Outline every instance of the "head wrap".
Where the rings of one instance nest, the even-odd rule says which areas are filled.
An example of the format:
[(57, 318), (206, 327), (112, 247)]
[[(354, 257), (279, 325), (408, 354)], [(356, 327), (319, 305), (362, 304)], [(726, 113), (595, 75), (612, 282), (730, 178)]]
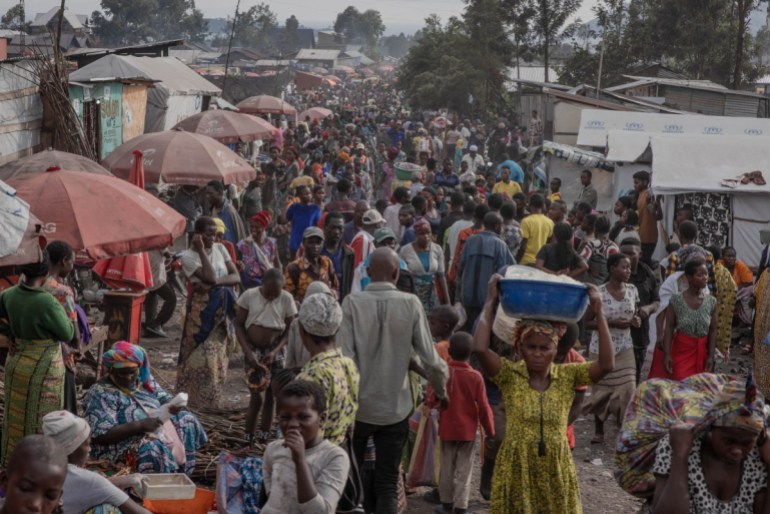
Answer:
[(81, 446), (87, 440), (91, 433), (90, 427), (85, 420), (67, 411), (61, 410), (48, 413), (43, 418), (42, 430), (44, 435), (52, 438), (58, 445), (62, 447), (67, 455), (71, 454)]
[(422, 229), (426, 228), (431, 231), (431, 226), (427, 219), (423, 217), (421, 218), (420, 218), (414, 223), (413, 228), (416, 233), (418, 229)]
[(250, 221), (261, 226), (266, 229), (271, 223), (272, 217), (269, 211), (263, 210), (253, 215), (250, 219)]
[(346, 152), (343, 151), (338, 154), (339, 159), (346, 163), (351, 160), (351, 159), (350, 155)]
[(712, 426), (726, 428), (739, 428), (760, 434), (765, 428), (764, 399), (760, 392), (758, 392), (753, 380), (753, 376), (749, 373), (745, 385), (736, 380), (729, 382), (720, 393), (705, 418), (713, 420)]
[(307, 300), (311, 296), (317, 294), (322, 294), (332, 295), (331, 291), (327, 284), (319, 280), (318, 281), (314, 281), (309, 284), (306, 290), (304, 299)]
[(221, 218), (214, 217), (213, 220), (216, 227), (216, 233), (218, 234), (222, 234), (224, 235), (227, 231), (226, 226), (223, 220), (219, 219)]
[(129, 367), (139, 367), (139, 381), (146, 390), (154, 393), (154, 388), (151, 384), (151, 377), (149, 360), (145, 351), (141, 346), (135, 345), (125, 341), (119, 341), (113, 344), (111, 349), (104, 353), (103, 358), (104, 373), (108, 374), (114, 369), (119, 369)]
[(388, 149), (387, 154), (389, 159), (395, 159), (398, 155), (400, 150), (396, 147), (392, 147)]
[(542, 335), (547, 337), (552, 341), (554, 345), (558, 345), (559, 340), (564, 334), (567, 326), (563, 323), (552, 322), (530, 319), (523, 319), (519, 321), (514, 329), (513, 339), (518, 347), (523, 341), (533, 335)]
[(304, 299), (300, 307), (298, 318), (303, 329), (308, 333), (315, 336), (324, 337), (330, 337), (337, 333), (342, 322), (342, 311), (340, 305), (332, 295), (322, 294), (316, 294)]

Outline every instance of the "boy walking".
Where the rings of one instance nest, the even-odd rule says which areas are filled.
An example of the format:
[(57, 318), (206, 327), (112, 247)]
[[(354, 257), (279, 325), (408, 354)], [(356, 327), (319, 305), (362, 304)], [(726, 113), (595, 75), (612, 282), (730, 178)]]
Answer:
[(449, 353), (452, 359), (449, 364), (449, 380), (446, 385), (450, 404), (440, 413), (439, 434), (441, 445), (439, 493), (444, 513), (465, 514), (467, 510), (470, 490), (471, 474), (474, 464), (474, 446), (477, 428), (480, 422), (488, 438), (494, 436), (494, 425), (491, 410), (487, 400), (483, 379), (480, 373), (472, 368), (468, 362), (472, 353), (473, 339), (468, 332), (457, 332), (449, 338)]

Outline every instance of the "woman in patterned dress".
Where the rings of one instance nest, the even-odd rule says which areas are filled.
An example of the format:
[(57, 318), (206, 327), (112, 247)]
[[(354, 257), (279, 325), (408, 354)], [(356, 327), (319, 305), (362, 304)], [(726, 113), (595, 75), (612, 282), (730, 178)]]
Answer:
[(267, 236), (267, 230), (272, 220), (271, 214), (267, 211), (261, 211), (250, 217), (250, 236), (237, 243), (237, 250), (240, 256), (239, 266), (242, 285), (244, 290), (261, 285), (262, 277), (267, 270), (273, 268), (281, 269), (281, 263), (278, 255), (276, 239)]
[(733, 380), (720, 392), (706, 416), (698, 425), (703, 431), (683, 423), (675, 424), (657, 446), (652, 471), (656, 478), (651, 513), (744, 514), (762, 513), (770, 511), (770, 496), (767, 492), (768, 474), (770, 467), (770, 439), (765, 435), (764, 400), (750, 379), (744, 387), (743, 381)]
[(755, 296), (756, 300), (754, 316), (753, 331), (754, 359), (754, 375), (759, 389), (766, 398), (770, 398), (770, 347), (767, 343), (770, 330), (770, 247), (766, 247), (763, 253), (759, 268), (757, 281), (755, 287)]
[(107, 459), (113, 463), (131, 465), (137, 473), (175, 473), (180, 469), (189, 474), (194, 469), (196, 451), (207, 443), (207, 438), (203, 428), (192, 413), (181, 411), (181, 407), (170, 407), (170, 429), (174, 429), (183, 449), (184, 459), (180, 462), (165, 431), (159, 438), (157, 430), (165, 425), (159, 418), (152, 416), (152, 412), (171, 400), (172, 396), (160, 387), (151, 374), (146, 352), (139, 346), (126, 342), (118, 342), (103, 355), (104, 377), (91, 387), (86, 397), (84, 417), (92, 429), (92, 458)]
[(515, 329), (514, 340), (523, 359), (515, 363), (502, 358), (488, 347), (498, 295), (499, 275), (494, 275), (489, 284), (487, 299), (475, 335), (474, 349), (485, 375), (501, 389), (506, 411), (506, 437), (496, 459), (492, 492), (491, 514), (521, 514), (549, 512), (580, 514), (582, 509), (574, 464), (565, 434), (567, 429), (569, 412), (575, 395), (575, 388), (598, 382), (614, 368), (614, 350), (606, 319), (602, 310), (602, 298), (597, 289), (589, 285), (590, 307), (596, 315), (599, 360), (594, 362), (554, 365), (559, 337), (564, 331), (566, 325), (534, 320), (521, 320)]
[(222, 244), (215, 242), (216, 226), (212, 218), (204, 216), (195, 221), (195, 232), (190, 249), (184, 252), (181, 257), (182, 269), (188, 279), (189, 291), (180, 347), (176, 390), (188, 392), (190, 407), (218, 407), (222, 399), (223, 386), (226, 381), (229, 353), (236, 345), (234, 325), (236, 298), (232, 286), (240, 284), (240, 277), (228, 252)]
[[(630, 258), (623, 254), (612, 254), (607, 261), (607, 267), (609, 274), (609, 282), (598, 288), (602, 296), (602, 307), (609, 326), (615, 355), (615, 366), (612, 372), (592, 388), (590, 397), (583, 406), (583, 414), (593, 414), (595, 419), (595, 434), (591, 444), (600, 444), (604, 442), (604, 423), (611, 413), (615, 417), (619, 427), (625, 417), (625, 410), (634, 393), (636, 377), (636, 365), (630, 327), (640, 328), (642, 320), (638, 314), (639, 296), (636, 286), (628, 283), (631, 272)], [(596, 359), (598, 354), (598, 334), (594, 331), (589, 348), (590, 359)], [(592, 312), (587, 312), (585, 319), (586, 329), (595, 330), (596, 324)]]

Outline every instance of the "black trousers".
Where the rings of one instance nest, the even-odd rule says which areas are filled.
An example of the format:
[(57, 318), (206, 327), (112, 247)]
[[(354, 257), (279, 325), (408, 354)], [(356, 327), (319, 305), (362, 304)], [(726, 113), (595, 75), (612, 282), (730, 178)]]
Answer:
[[(175, 310), (177, 301), (176, 294), (172, 286), (167, 281), (161, 287), (149, 292), (145, 298), (144, 304), (145, 310), (145, 325), (151, 327), (161, 327), (171, 319)], [(157, 309), (159, 299), (162, 299), (163, 304), (159, 312)]]
[[(359, 465), (359, 469), (363, 469), (367, 441), (371, 435), (374, 440), (376, 458), (374, 474), (374, 489), (376, 496), (376, 507), (373, 511), (379, 514), (398, 514), (398, 494), (399, 468), (404, 447), (407, 439), (409, 429), (408, 418), (394, 424), (384, 426), (374, 425), (359, 421), (355, 422), (353, 442), (353, 449)], [(365, 504), (370, 505), (371, 498), (365, 498)]]

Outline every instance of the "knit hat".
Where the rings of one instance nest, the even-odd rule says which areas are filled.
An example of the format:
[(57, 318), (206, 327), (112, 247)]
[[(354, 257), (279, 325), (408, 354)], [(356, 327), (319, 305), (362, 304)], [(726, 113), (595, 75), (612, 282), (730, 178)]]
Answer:
[(329, 337), (336, 334), (342, 322), (343, 315), (342, 310), (339, 304), (333, 296), (324, 294), (316, 294), (305, 298), (302, 303), (299, 310), (299, 321), (303, 329), (308, 333), (315, 336), (324, 337)]
[(64, 449), (67, 455), (71, 454), (76, 450), (87, 440), (91, 433), (90, 427), (84, 419), (76, 416), (68, 411), (61, 410), (52, 412), (44, 416), (42, 428), (43, 434), (51, 438)]

